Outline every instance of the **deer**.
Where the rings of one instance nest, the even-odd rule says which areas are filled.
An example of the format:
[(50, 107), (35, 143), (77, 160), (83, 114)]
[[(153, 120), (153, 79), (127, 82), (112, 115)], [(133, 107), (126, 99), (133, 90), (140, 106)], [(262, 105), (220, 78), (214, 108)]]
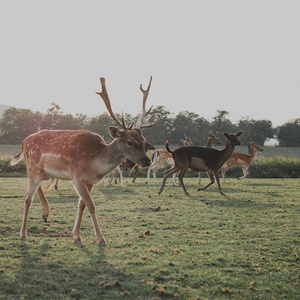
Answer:
[[(118, 169), (116, 173), (115, 171), (116, 179), (117, 182), (117, 177), (121, 178), (120, 179), (120, 182), (122, 182), (122, 173), (125, 168), (129, 168), (133, 170), (134, 172), (134, 177), (132, 181), (134, 184), (140, 168), (140, 166), (139, 165), (128, 159), (127, 159), (119, 165), (119, 171)], [(146, 143), (145, 147), (146, 153), (150, 150), (155, 150), (155, 147), (148, 143)]]
[(71, 180), (79, 197), (77, 215), (73, 229), (73, 236), (74, 242), (82, 242), (80, 232), (81, 223), (85, 207), (87, 207), (90, 214), (94, 229), (95, 236), (99, 245), (107, 244), (99, 226), (95, 208), (95, 204), (90, 194), (94, 184), (98, 183), (104, 176), (116, 168), (126, 157), (135, 162), (141, 167), (145, 167), (149, 166), (151, 162), (146, 153), (145, 149), (146, 141), (142, 134), (142, 128), (152, 127), (155, 123), (142, 125), (142, 122), (152, 109), (146, 110), (146, 103), (152, 80), (151, 76), (147, 90), (143, 89), (141, 83), (140, 88), (143, 94), (142, 112), (135, 124), (129, 122), (126, 126), (122, 112), (122, 122), (117, 118), (113, 112), (106, 87), (105, 78), (101, 77), (100, 80), (102, 91), (97, 93), (102, 99), (111, 117), (121, 129), (113, 126), (108, 127), (109, 133), (114, 140), (108, 145), (100, 135), (84, 130), (42, 130), (32, 134), (23, 140), (22, 149), (11, 161), (11, 165), (15, 165), (24, 158), (27, 167), (28, 187), (25, 199), (23, 220), (20, 235), (20, 239), (26, 239), (27, 235), (27, 221), (30, 207), (35, 192), (37, 192), (42, 208), (42, 217), (46, 223), (49, 215), (49, 205), (42, 188), (41, 183), (43, 180), (56, 179)]
[(186, 195), (190, 195), (187, 191), (183, 182), (183, 178), (188, 169), (191, 169), (197, 171), (206, 171), (211, 181), (207, 185), (203, 187), (198, 189), (197, 191), (204, 190), (214, 183), (214, 177), (216, 180), (218, 185), (219, 191), (221, 195), (226, 196), (223, 192), (221, 188), (219, 180), (218, 171), (223, 165), (230, 157), (234, 151), (234, 147), (241, 145), (241, 143), (238, 138), (242, 134), (242, 130), (234, 134), (223, 133), (227, 140), (225, 148), (221, 150), (219, 150), (212, 148), (199, 147), (195, 146), (181, 147), (173, 151), (168, 147), (168, 141), (166, 141), (166, 150), (171, 153), (174, 161), (174, 166), (170, 169), (165, 172), (161, 187), (158, 194), (162, 193), (167, 179), (169, 176), (179, 171), (178, 179)]
[(258, 146), (254, 143), (250, 142), (248, 143), (251, 148), (251, 155), (237, 152), (233, 152), (231, 156), (224, 164), (221, 169), (223, 180), (223, 182), (226, 182), (225, 177), (226, 172), (231, 168), (235, 166), (241, 167), (243, 171), (243, 176), (236, 178), (239, 180), (244, 178), (244, 182), (246, 182), (246, 177), (249, 173), (248, 174), (248, 170), (251, 165), (255, 160), (257, 155), (257, 152), (263, 152), (263, 149)]
[[(213, 132), (209, 132), (209, 138), (208, 136), (207, 146), (205, 147), (210, 148), (212, 148), (213, 145), (216, 145), (217, 146), (221, 144), (221, 143), (218, 139), (214, 134)], [(201, 172), (198, 172), (198, 184), (201, 185), (202, 185), (201, 182)]]
[[(159, 184), (158, 183), (156, 179), (156, 172), (161, 168), (172, 166), (173, 166), (173, 159), (171, 153), (170, 153), (165, 149), (161, 149), (154, 151), (154, 152), (152, 156), (152, 162), (147, 172), (147, 178), (146, 183), (147, 185), (150, 179), (150, 173), (152, 169), (153, 177), (155, 184)], [(188, 146), (193, 144), (192, 140), (189, 138), (185, 136), (185, 140), (181, 139), (181, 141), (184, 147)], [(175, 186), (176, 176), (175, 172), (173, 175), (173, 186)]]

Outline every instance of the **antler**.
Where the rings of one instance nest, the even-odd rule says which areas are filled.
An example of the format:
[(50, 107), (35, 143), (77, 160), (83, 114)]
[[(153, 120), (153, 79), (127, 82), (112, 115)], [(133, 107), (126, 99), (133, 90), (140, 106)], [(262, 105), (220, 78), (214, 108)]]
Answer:
[(94, 92), (99, 95), (100, 95), (104, 102), (108, 111), (113, 119), (114, 119), (117, 124), (124, 129), (126, 129), (126, 126), (124, 121), (123, 112), (122, 113), (122, 123), (120, 122), (114, 114), (112, 110), (112, 109), (109, 97), (106, 89), (105, 78), (101, 77), (100, 80), (101, 85), (102, 89), (103, 90), (99, 93), (100, 92)]
[(143, 120), (149, 113), (153, 107), (152, 105), (148, 111), (146, 111), (145, 105), (146, 107), (146, 103), (150, 88), (152, 80), (152, 76), (151, 75), (147, 90), (145, 90), (142, 88), (142, 84), (140, 84), (140, 89), (143, 93), (143, 99), (142, 112), (139, 118), (136, 123), (136, 125), (135, 127), (140, 129), (143, 128), (148, 128), (154, 125), (155, 123), (150, 124), (146, 125), (141, 125), (141, 124)]

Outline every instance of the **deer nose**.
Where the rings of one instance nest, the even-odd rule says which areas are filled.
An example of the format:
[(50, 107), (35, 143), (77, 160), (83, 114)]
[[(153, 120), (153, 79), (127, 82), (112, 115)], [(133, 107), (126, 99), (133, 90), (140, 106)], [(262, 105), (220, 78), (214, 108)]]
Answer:
[(141, 167), (146, 167), (150, 166), (151, 162), (151, 160), (147, 157), (143, 159), (138, 163)]

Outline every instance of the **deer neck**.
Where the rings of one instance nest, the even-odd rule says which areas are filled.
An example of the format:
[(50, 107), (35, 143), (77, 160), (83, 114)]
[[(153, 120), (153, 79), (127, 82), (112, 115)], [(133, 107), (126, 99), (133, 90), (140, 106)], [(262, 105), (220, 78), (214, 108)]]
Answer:
[(257, 154), (257, 150), (253, 148), (251, 148), (251, 152), (250, 156), (251, 164), (255, 159)]
[(234, 150), (234, 145), (232, 145), (227, 139), (227, 142), (225, 148), (222, 150), (220, 151), (222, 152), (221, 161), (222, 165), (230, 158)]
[(95, 163), (98, 167), (97, 169), (101, 170), (101, 173), (105, 173), (104, 175), (108, 174), (109, 173), (115, 169), (119, 164), (125, 160), (125, 157), (119, 149), (119, 141), (116, 139), (106, 146), (106, 148), (97, 157)]
[(212, 141), (209, 137), (208, 139), (206, 148), (207, 147), (208, 148), (212, 148)]

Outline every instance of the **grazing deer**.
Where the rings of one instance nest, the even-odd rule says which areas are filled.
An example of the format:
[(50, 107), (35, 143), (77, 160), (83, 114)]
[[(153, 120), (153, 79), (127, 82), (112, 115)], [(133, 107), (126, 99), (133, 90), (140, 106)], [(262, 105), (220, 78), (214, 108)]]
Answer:
[(234, 166), (237, 166), (242, 168), (243, 172), (243, 176), (237, 178), (238, 180), (244, 178), (245, 183), (246, 181), (246, 177), (248, 174), (248, 170), (251, 165), (255, 160), (256, 158), (257, 152), (263, 152), (263, 149), (262, 149), (254, 143), (250, 141), (249, 145), (251, 148), (251, 155), (237, 152), (233, 152), (231, 156), (224, 164), (221, 169), (222, 172), (223, 182), (227, 182), (225, 180), (225, 174), (228, 170)]
[[(174, 163), (173, 158), (171, 153), (170, 153), (165, 149), (161, 149), (154, 151), (152, 158), (152, 162), (147, 172), (147, 179), (146, 183), (147, 185), (150, 179), (150, 173), (152, 169), (153, 177), (155, 184), (159, 184), (158, 183), (156, 179), (156, 172), (160, 169), (166, 167), (173, 166)], [(193, 145), (193, 142), (189, 138), (185, 136), (186, 138), (185, 140), (181, 139), (181, 141), (184, 147), (188, 146)], [(173, 175), (173, 186), (175, 186), (176, 176), (175, 172)]]
[(11, 164), (15, 165), (24, 157), (27, 166), (28, 186), (27, 194), (25, 200), (23, 221), (20, 233), (20, 238), (26, 238), (26, 228), (29, 209), (35, 192), (38, 194), (42, 207), (44, 220), (46, 223), (49, 213), (49, 205), (41, 186), (41, 181), (56, 178), (66, 180), (72, 180), (74, 186), (79, 196), (77, 216), (73, 230), (73, 235), (74, 241), (81, 241), (80, 228), (84, 209), (87, 205), (92, 220), (96, 237), (98, 244), (106, 242), (101, 232), (96, 215), (94, 202), (91, 197), (90, 192), (94, 184), (98, 182), (107, 174), (116, 168), (126, 157), (136, 162), (139, 166), (145, 167), (150, 165), (150, 160), (146, 154), (145, 149), (146, 142), (140, 129), (152, 126), (155, 124), (144, 125), (140, 124), (153, 107), (146, 111), (145, 106), (152, 80), (151, 76), (147, 91), (140, 86), (143, 96), (142, 112), (135, 125), (130, 122), (126, 127), (122, 113), (122, 123), (114, 115), (106, 88), (105, 79), (100, 77), (100, 81), (102, 88), (102, 92), (96, 94), (100, 95), (104, 102), (108, 111), (113, 119), (122, 129), (110, 126), (108, 129), (110, 135), (115, 139), (108, 145), (100, 135), (84, 130), (42, 130), (27, 137), (22, 144), (22, 151), (12, 159)]
[(183, 189), (186, 195), (190, 195), (187, 191), (183, 182), (183, 178), (188, 169), (191, 169), (197, 171), (206, 171), (208, 174), (211, 181), (210, 183), (203, 187), (198, 189), (197, 191), (204, 190), (212, 184), (214, 183), (214, 177), (216, 179), (220, 193), (225, 196), (226, 195), (222, 192), (219, 180), (218, 171), (229, 158), (233, 154), (234, 147), (241, 144), (238, 138), (243, 132), (239, 132), (235, 134), (231, 134), (223, 133), (227, 140), (226, 146), (223, 150), (219, 150), (211, 148), (197, 147), (195, 146), (181, 147), (173, 151), (169, 150), (168, 141), (166, 143), (166, 148), (169, 153), (171, 153), (174, 161), (174, 167), (166, 171), (163, 180), (159, 193), (160, 195), (164, 188), (167, 178), (172, 174), (179, 172), (178, 178)]
[[(213, 145), (216, 145), (217, 146), (221, 144), (221, 143), (215, 135), (211, 132), (210, 131), (209, 135), (206, 148), (212, 148)], [(199, 170), (198, 175), (198, 184), (201, 185), (202, 185), (201, 182), (201, 173)]]

